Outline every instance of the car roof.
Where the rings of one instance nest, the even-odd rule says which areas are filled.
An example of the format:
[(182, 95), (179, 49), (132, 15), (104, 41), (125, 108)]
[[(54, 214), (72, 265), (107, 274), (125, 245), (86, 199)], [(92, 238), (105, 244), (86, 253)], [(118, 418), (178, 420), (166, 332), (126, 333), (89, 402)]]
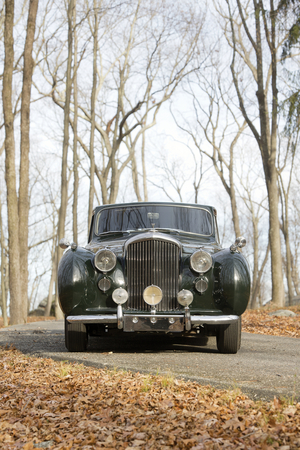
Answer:
[(165, 202), (158, 202), (155, 201), (151, 202), (133, 202), (127, 203), (107, 204), (95, 207), (94, 209), (94, 213), (100, 211), (105, 208), (121, 207), (134, 206), (160, 205), (173, 206), (186, 207), (201, 208), (209, 210), (212, 212), (216, 212), (215, 208), (213, 206), (196, 204), (189, 203)]

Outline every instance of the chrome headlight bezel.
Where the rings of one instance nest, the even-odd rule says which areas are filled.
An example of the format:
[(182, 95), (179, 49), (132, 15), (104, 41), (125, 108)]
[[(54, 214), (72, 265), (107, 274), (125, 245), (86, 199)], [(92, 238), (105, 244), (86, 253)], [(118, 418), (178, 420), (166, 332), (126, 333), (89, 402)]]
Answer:
[(211, 255), (207, 252), (201, 249), (196, 251), (191, 255), (190, 260), (190, 265), (192, 269), (196, 272), (200, 274), (208, 272), (211, 269), (212, 265), (212, 259)]
[(95, 266), (100, 272), (105, 273), (109, 272), (115, 268), (117, 262), (117, 258), (116, 256), (111, 250), (107, 249), (100, 249), (95, 255), (94, 260), (94, 264)]

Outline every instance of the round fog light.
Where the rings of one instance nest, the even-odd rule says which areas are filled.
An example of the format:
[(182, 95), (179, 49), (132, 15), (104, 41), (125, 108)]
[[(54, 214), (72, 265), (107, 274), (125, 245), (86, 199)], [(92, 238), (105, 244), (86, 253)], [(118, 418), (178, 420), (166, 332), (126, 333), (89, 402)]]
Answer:
[(149, 305), (153, 306), (159, 304), (162, 299), (162, 291), (158, 286), (152, 285), (146, 288), (143, 293), (143, 298), (145, 302)]
[(177, 295), (177, 299), (179, 304), (186, 307), (187, 306), (188, 306), (192, 303), (193, 299), (193, 293), (188, 290), (182, 289)]
[(196, 290), (200, 293), (202, 293), (206, 291), (208, 287), (208, 282), (207, 278), (203, 277), (203, 278), (197, 280), (195, 284), (195, 286)]
[(125, 289), (121, 288), (117, 288), (119, 289), (114, 290), (112, 294), (112, 299), (113, 297), (114, 302), (120, 305), (125, 303), (127, 301), (128, 297), (128, 293)]

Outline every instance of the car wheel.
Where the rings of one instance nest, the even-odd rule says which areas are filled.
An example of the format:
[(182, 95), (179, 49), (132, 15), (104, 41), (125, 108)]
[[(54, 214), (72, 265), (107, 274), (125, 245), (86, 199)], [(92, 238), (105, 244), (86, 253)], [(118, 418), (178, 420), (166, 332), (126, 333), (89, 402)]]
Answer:
[(238, 321), (234, 323), (227, 325), (219, 327), (217, 334), (217, 347), (220, 353), (229, 354), (235, 354), (240, 349), (241, 343), (241, 317), (239, 317)]
[(86, 325), (81, 323), (69, 323), (65, 317), (65, 345), (68, 350), (72, 352), (81, 352), (86, 350), (87, 346), (88, 338)]

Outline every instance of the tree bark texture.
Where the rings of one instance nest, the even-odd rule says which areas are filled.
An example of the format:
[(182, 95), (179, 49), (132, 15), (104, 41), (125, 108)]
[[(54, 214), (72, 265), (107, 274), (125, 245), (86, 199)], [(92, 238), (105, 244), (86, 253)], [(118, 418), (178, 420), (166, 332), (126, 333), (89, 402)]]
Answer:
[(2, 205), (0, 200), (0, 231), (1, 235), (0, 239), (1, 251), (1, 300), (0, 298), (2, 312), (3, 322), (3, 326), (8, 326), (7, 307), (7, 299), (5, 281), (5, 246), (4, 235), (2, 217)]
[(54, 240), (54, 247), (52, 250), (52, 262), (51, 279), (50, 279), (48, 295), (47, 304), (45, 309), (44, 316), (48, 317), (50, 315), (53, 299), (53, 289), (56, 278), (57, 272), (57, 260), (56, 262), (57, 256), (57, 249)]
[(93, 209), (94, 192), (95, 188), (94, 186), (95, 168), (94, 148), (95, 136), (95, 107), (96, 101), (97, 79), (97, 63), (98, 41), (98, 21), (97, 4), (96, 0), (94, 0), (94, 18), (93, 41), (93, 80), (91, 98), (91, 120), (90, 143), (90, 179), (89, 198), (88, 221), (88, 229), (89, 229), (92, 217)]
[[(272, 299), (273, 303), (280, 307), (285, 303), (281, 251), (280, 229), (279, 216), (278, 178), (276, 165), (277, 145), (278, 90), (277, 89), (277, 66), (276, 43), (276, 14), (274, 10), (273, 0), (270, 0), (270, 11), (269, 15), (271, 24), (269, 27), (267, 20), (266, 13), (261, 0), (253, 0), (255, 25), (255, 37), (252, 36), (250, 30), (247, 25), (240, 0), (236, 0), (240, 18), (245, 32), (253, 48), (256, 58), (256, 77), (257, 89), (256, 94), (260, 125), (260, 132), (255, 128), (255, 124), (250, 119), (240, 89), (239, 81), (235, 69), (235, 58), (237, 54), (238, 37), (236, 37), (234, 26), (234, 20), (229, 7), (232, 34), (233, 40), (233, 59), (231, 65), (231, 69), (235, 86), (239, 100), (241, 111), (258, 144), (261, 154), (266, 185), (268, 195), (269, 213), (269, 234), (271, 257)], [(267, 41), (271, 59), (271, 86), (272, 102), (270, 115), (268, 109), (268, 104), (267, 100), (268, 90), (265, 85), (263, 69), (264, 65), (262, 45), (262, 30), (264, 30), (264, 40)]]
[[(66, 85), (66, 93), (64, 109), (63, 147), (62, 156), (61, 179), (61, 201), (59, 213), (58, 232), (58, 241), (64, 237), (65, 229), (66, 212), (67, 208), (68, 196), (67, 169), (67, 160), (69, 141), (69, 127), (70, 105), (70, 101), (72, 85), (71, 75), (72, 57), (72, 19), (74, 0), (70, 0), (68, 7), (68, 22), (69, 26), (68, 31), (68, 58), (67, 62)], [(62, 254), (61, 248), (59, 251), (59, 260)]]
[[(68, 200), (68, 191), (67, 168), (67, 161), (69, 141), (69, 126), (70, 104), (72, 85), (71, 69), (72, 67), (72, 55), (73, 33), (73, 26), (72, 28), (73, 16), (74, 0), (70, 0), (68, 6), (68, 56), (67, 63), (66, 86), (66, 92), (64, 109), (63, 148), (62, 155), (61, 178), (61, 202), (59, 211), (58, 232), (58, 242), (64, 237), (65, 231), (65, 224)], [(57, 303), (55, 312), (57, 320), (63, 316)], [(58, 254), (57, 263), (58, 263), (63, 253), (62, 249), (58, 246)]]
[(77, 137), (78, 129), (78, 103), (77, 80), (77, 35), (75, 27), (76, 21), (76, 0), (75, 0), (74, 7), (73, 21), (74, 27), (74, 59), (73, 86), (74, 108), (74, 114), (73, 133), (74, 137), (73, 144), (73, 172), (74, 176), (73, 189), (73, 241), (78, 244), (78, 193), (79, 185), (78, 162)]
[(142, 137), (142, 145), (141, 152), (142, 160), (143, 178), (143, 183), (144, 201), (146, 202), (148, 201), (148, 197), (147, 180), (146, 162), (145, 151), (145, 132), (143, 132)]
[(2, 93), (5, 128), (5, 174), (7, 193), (8, 226), (9, 244), (9, 277), (10, 299), (10, 323), (13, 324), (23, 323), (27, 320), (23, 313), (23, 308), (24, 294), (22, 294), (20, 280), (20, 262), (19, 239), (19, 229), (18, 200), (16, 186), (15, 149), (14, 128), (14, 119), (12, 101), (12, 82), (14, 58), (14, 41), (13, 37), (14, 15), (14, 0), (5, 0), (5, 23), (4, 38), (5, 56), (3, 78), (3, 95)]
[(30, 104), (33, 68), (33, 60), (32, 55), (38, 5), (38, 0), (30, 0), (29, 7), (26, 38), (24, 52), (23, 82), (22, 89), (21, 118), (21, 132), (20, 155), (20, 172), (19, 195), (19, 237), (20, 259), (20, 281), (24, 295), (23, 302), (23, 316), (27, 318), (28, 308), (28, 223), (30, 201), (29, 196), (29, 164), (30, 142)]

